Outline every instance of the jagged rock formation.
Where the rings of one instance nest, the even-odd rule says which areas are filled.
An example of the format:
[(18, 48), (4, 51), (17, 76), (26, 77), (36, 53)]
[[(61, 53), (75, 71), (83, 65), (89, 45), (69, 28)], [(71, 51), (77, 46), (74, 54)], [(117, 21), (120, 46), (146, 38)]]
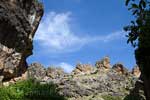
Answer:
[(118, 73), (126, 75), (129, 73), (127, 68), (126, 68), (122, 65), (124, 64), (118, 63), (114, 65), (113, 66), (112, 68), (118, 72)]
[(80, 64), (80, 63), (76, 65), (76, 67), (72, 72), (72, 74), (76, 75), (83, 74), (90, 74), (91, 73), (93, 69), (92, 65), (88, 64)]
[[(78, 100), (78, 98), (83, 98), (81, 97), (88, 96), (86, 97), (93, 95), (100, 94), (104, 94), (104, 93), (108, 95), (119, 96), (125, 96), (129, 92), (128, 90), (133, 86), (132, 81), (131, 83), (132, 77), (130, 76), (126, 77), (125, 75), (120, 75), (114, 70), (112, 69), (108, 71), (108, 72), (104, 70), (102, 71), (101, 69), (101, 73), (96, 73), (88, 75), (71, 76), (62, 78), (58, 83), (57, 81), (58, 87), (59, 85), (60, 92), (63, 96), (64, 95), (72, 100), (72, 99), (77, 100)], [(81, 100), (83, 100), (84, 99), (79, 99)], [(86, 100), (85, 98), (84, 100)]]
[(9, 80), (14, 77), (19, 76), (26, 71), (27, 67), (26, 58), (32, 54), (32, 50), (33, 46), (32, 43), (33, 37), (38, 26), (41, 18), (43, 14), (43, 8), (42, 4), (37, 1), (39, 0), (0, 0), (0, 77), (1, 77), (5, 78), (0, 80)]
[(28, 75), (25, 75), (29, 78), (33, 78), (33, 77), (37, 79), (38, 80), (42, 80), (46, 75), (46, 70), (41, 64), (37, 63), (34, 63), (30, 65), (28, 69), (26, 74)]
[(47, 76), (53, 79), (57, 79), (65, 76), (66, 74), (62, 68), (57, 68), (59, 67), (55, 68), (57, 67), (48, 67), (46, 72)]
[(103, 68), (107, 69), (111, 68), (110, 62), (110, 58), (109, 57), (105, 57), (99, 61), (96, 62), (95, 66), (99, 69)]
[[(41, 78), (41, 82), (42, 84), (52, 82), (58, 85), (59, 91), (60, 89), (60, 94), (65, 96), (66, 97), (70, 100), (103, 100), (105, 99), (101, 99), (103, 95), (110, 95), (114, 97), (125, 98), (130, 92), (134, 87), (136, 82), (139, 79), (135, 77), (134, 76), (134, 75), (125, 68), (122, 64), (118, 63), (114, 65), (113, 64), (113, 68), (104, 67), (104, 62), (103, 64), (105, 58), (100, 61), (99, 61), (101, 65), (101, 68), (100, 68), (96, 66), (92, 66), (88, 64), (78, 64), (72, 72), (67, 74), (62, 69), (58, 68), (50, 67), (44, 70), (42, 69), (42, 65), (38, 64), (31, 64), (30, 72), (34, 74), (33, 75), (34, 78), (40, 80), (36, 77), (38, 76), (40, 77), (44, 75), (36, 75), (39, 71), (40, 72), (46, 73), (45, 77), (43, 77)], [(106, 64), (110, 65), (110, 62), (111, 61), (106, 61), (109, 62), (109, 63)], [(35, 69), (33, 70), (32, 69), (35, 65)], [(37, 67), (37, 65), (39, 65), (38, 68)], [(35, 71), (36, 69), (38, 70), (36, 71)], [(37, 72), (36, 74), (34, 73)]]

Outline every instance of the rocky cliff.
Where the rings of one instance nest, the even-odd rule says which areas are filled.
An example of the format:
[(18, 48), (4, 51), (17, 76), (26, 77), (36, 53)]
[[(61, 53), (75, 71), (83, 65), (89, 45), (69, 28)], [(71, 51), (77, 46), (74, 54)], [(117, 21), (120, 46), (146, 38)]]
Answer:
[(25, 72), (27, 68), (26, 58), (32, 54), (32, 50), (33, 46), (32, 43), (33, 37), (38, 26), (40, 21), (43, 14), (43, 8), (42, 4), (37, 1), (39, 0), (0, 0), (0, 74), (1, 80), (9, 80), (14, 77), (18, 76)]
[[(135, 86), (136, 84), (136, 90), (134, 90), (134, 95), (138, 96), (137, 91), (141, 91), (139, 85), (137, 87), (136, 82), (139, 80), (137, 75), (138, 73), (139, 76), (140, 72), (136, 71), (136, 75), (134, 69), (138, 69), (138, 67), (135, 67), (132, 72), (128, 71), (123, 65), (124, 64), (119, 63), (115, 64), (112, 68), (110, 64), (110, 60), (107, 56), (99, 61), (96, 62), (95, 66), (93, 66), (89, 64), (77, 64), (74, 70), (70, 73), (65, 73), (62, 69), (58, 67), (54, 67), (44, 68), (41, 64), (35, 63), (31, 64), (27, 72), (27, 77), (31, 77), (36, 79), (40, 81), (42, 85), (43, 84), (50, 83), (54, 83), (58, 85), (59, 93), (64, 96), (68, 98), (68, 100), (123, 100), (123, 98), (127, 98), (126, 97)], [(114, 98), (116, 99), (103, 99), (106, 98), (109, 96)], [(135, 99), (124, 99), (127, 100), (137, 100)], [(140, 100), (145, 100), (143, 99), (137, 99)]]

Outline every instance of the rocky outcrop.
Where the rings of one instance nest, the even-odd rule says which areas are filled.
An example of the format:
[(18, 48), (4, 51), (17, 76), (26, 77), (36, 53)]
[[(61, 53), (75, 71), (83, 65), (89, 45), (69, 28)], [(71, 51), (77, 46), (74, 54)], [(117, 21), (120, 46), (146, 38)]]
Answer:
[(26, 58), (32, 54), (32, 50), (33, 46), (32, 43), (33, 37), (38, 26), (40, 21), (43, 14), (43, 8), (42, 4), (37, 1), (39, 0), (0, 0), (0, 76), (3, 76), (4, 79), (2, 80), (9, 80), (14, 77), (19, 76), (26, 71), (27, 67)]
[[(133, 91), (137, 94), (133, 94), (136, 95), (141, 94), (141, 83), (137, 77), (133, 77), (135, 76), (127, 70), (123, 65), (119, 63), (114, 65), (112, 68), (105, 68), (104, 65), (101, 68), (87, 64), (77, 64), (76, 68), (70, 73), (65, 73), (63, 69), (61, 68), (56, 67), (52, 67), (44, 68), (45, 67), (40, 64), (36, 63), (32, 63), (26, 72), (26, 74), (23, 74), (22, 77), (12, 79), (10, 82), (6, 82), (2, 84), (6, 86), (7, 86), (11, 83), (15, 83), (18, 79), (19, 80), (30, 78), (33, 78), (37, 80), (42, 84), (53, 83), (57, 85), (58, 86), (59, 94), (63, 95), (64, 96), (70, 100), (106, 100), (102, 98), (104, 97), (102, 96), (111, 96), (115, 98), (117, 98), (112, 100), (123, 100), (123, 98), (128, 98), (128, 94)], [(139, 88), (134, 88), (134, 87), (138, 87)], [(117, 99), (118, 98), (122, 98), (121, 99)], [(140, 84), (136, 84), (139, 83), (140, 82)], [(141, 96), (143, 95), (138, 95)]]
[(62, 68), (54, 67), (48, 67), (46, 72), (48, 77), (53, 78), (51, 79), (56, 79), (64, 77), (66, 73), (64, 71)]
[(132, 77), (131, 76), (127, 77), (123, 75), (119, 75), (117, 72), (112, 69), (111, 69), (106, 73), (99, 73), (84, 75), (69, 77), (63, 78), (57, 83), (59, 87), (60, 91), (60, 94), (64, 95), (72, 100), (78, 100), (78, 98), (80, 98), (82, 99), (79, 100), (87, 100), (81, 98), (84, 97), (85, 96), (89, 96), (99, 94), (104, 94), (116, 96), (120, 96), (124, 97), (128, 92), (129, 94), (129, 90), (133, 85), (131, 79), (132, 81)]
[(92, 65), (88, 64), (80, 64), (80, 63), (76, 65), (76, 67), (72, 72), (72, 74), (76, 75), (83, 74), (90, 74), (91, 73), (93, 69)]
[[(60, 94), (66, 96), (64, 97), (70, 98), (67, 100), (101, 100), (102, 95), (110, 95), (114, 97), (118, 97), (123, 98), (128, 94), (129, 94), (130, 90), (133, 88), (135, 83), (137, 79), (133, 78), (133, 75), (130, 74), (127, 76), (123, 74), (118, 73), (116, 70), (110, 68), (110, 69), (106, 71), (105, 69), (101, 69), (100, 72), (95, 71), (95, 73), (85, 74), (78, 74), (80, 75), (73, 74), (75, 75), (69, 74), (63, 77), (60, 78), (62, 79), (57, 79), (57, 81), (54, 79), (49, 79), (45, 82), (53, 82), (58, 85), (58, 89), (60, 90)], [(122, 100), (121, 98), (120, 100)]]
[(45, 67), (38, 63), (34, 63), (30, 65), (26, 73), (27, 73), (26, 77), (29, 78), (35, 78), (36, 80), (40, 80), (44, 79), (44, 78), (46, 75), (46, 69), (44, 68)]
[[(138, 79), (139, 78), (134, 77), (134, 75), (129, 72), (128, 71), (123, 65), (119, 63), (115, 64), (111, 69), (110, 64), (108, 57), (106, 61), (106, 59), (102, 59), (98, 65), (101, 64), (102, 66), (100, 67), (94, 66), (87, 64), (77, 64), (75, 68), (71, 73), (64, 73), (64, 71), (60, 68), (54, 67), (50, 67), (46, 69), (46, 75), (40, 75), (38, 72), (43, 72), (42, 70), (38, 70), (37, 72), (38, 76), (44, 76), (41, 81), (41, 84), (49, 83), (53, 82), (51, 83), (57, 84), (58, 88), (60, 91), (59, 93), (64, 96), (68, 98), (68, 100), (106, 100), (104, 99), (103, 99), (103, 95), (110, 95), (117, 98), (123, 98), (121, 99), (118, 100), (123, 100), (130, 92), (135, 86), (135, 84)], [(34, 66), (31, 68), (39, 69), (34, 67), (35, 66), (37, 65), (33, 64), (31, 64)], [(103, 67), (106, 66), (109, 65), (109, 67)], [(107, 62), (107, 64), (105, 63), (103, 62)], [(33, 71), (34, 73), (34, 70), (30, 70)], [(34, 76), (32, 77), (35, 77), (35, 73)]]
[(119, 63), (118, 63), (114, 65), (113, 65), (112, 69), (116, 70), (117, 72), (121, 74), (128, 75), (129, 73), (127, 68), (125, 68), (123, 64)]
[[(93, 67), (91, 65), (87, 67), (86, 64), (82, 64), (78, 64), (76, 69), (80, 69), (80, 71), (79, 74), (66, 73), (60, 68), (54, 67), (50, 67), (46, 69), (41, 65), (36, 63), (33, 64), (31, 64), (28, 70), (29, 72), (27, 73), (33, 73), (33, 75), (31, 75), (31, 77), (41, 81), (41, 84), (49, 83), (53, 82), (53, 83), (57, 84), (58, 88), (60, 92), (59, 93), (64, 96), (68, 98), (68, 100), (101, 100), (102, 95), (108, 95), (124, 98), (130, 91), (134, 86), (135, 82), (137, 79), (134, 78), (132, 74), (130, 74), (127, 76), (123, 74), (118, 73), (116, 70), (111, 68), (108, 70), (107, 71), (104, 69), (99, 70), (98, 68), (94, 67), (93, 68), (95, 70), (93, 74), (92, 72), (94, 71), (88, 68), (92, 68)], [(88, 73), (89, 74), (85, 74), (87, 71)], [(81, 68), (83, 69), (81, 70), (80, 68)], [(80, 74), (83, 73), (84, 73), (84, 74)], [(30, 68), (30, 72), (29, 70)], [(46, 71), (46, 75), (45, 73)]]
[(136, 66), (132, 69), (132, 73), (135, 77), (139, 78), (141, 74), (141, 72), (138, 66)]
[(107, 69), (111, 68), (110, 62), (110, 58), (109, 57), (105, 57), (99, 61), (96, 62), (95, 66), (99, 69), (103, 68)]

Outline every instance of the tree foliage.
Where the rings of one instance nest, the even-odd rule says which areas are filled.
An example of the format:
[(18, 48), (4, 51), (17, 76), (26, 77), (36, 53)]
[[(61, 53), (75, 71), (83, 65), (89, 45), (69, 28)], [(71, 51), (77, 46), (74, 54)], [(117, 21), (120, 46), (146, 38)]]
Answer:
[(132, 45), (132, 46), (136, 47), (138, 45), (138, 41), (140, 34), (142, 34), (144, 29), (147, 28), (149, 28), (150, 20), (150, 1), (146, 0), (126, 0), (126, 6), (130, 7), (127, 9), (130, 10), (135, 18), (135, 20), (131, 21), (130, 25), (129, 25), (125, 27), (124, 26), (124, 30), (129, 32), (127, 36), (128, 38), (128, 39), (127, 43), (131, 43)]
[(141, 71), (147, 76), (149, 77), (150, 76), (149, 71), (150, 73), (150, 67), (148, 67), (148, 60), (150, 55), (147, 54), (150, 54), (149, 52), (150, 48), (150, 1), (146, 0), (126, 0), (126, 6), (130, 7), (128, 8), (132, 13), (135, 18), (135, 20), (133, 21), (131, 21), (130, 25), (129, 25), (125, 27), (124, 28), (125, 31), (129, 31), (128, 32), (127, 38), (128, 37), (127, 43), (131, 43), (133, 47), (138, 47), (138, 51), (137, 49), (135, 53), (136, 59), (136, 61), (139, 66)]
[(150, 0), (126, 0), (126, 6), (130, 7), (128, 8), (132, 13), (135, 18), (135, 20), (133, 21), (131, 21), (130, 25), (127, 26), (123, 29), (128, 32), (127, 38), (128, 36), (128, 40), (127, 42), (132, 44), (135, 47), (137, 47), (135, 51), (135, 54), (136, 62), (138, 65), (141, 71), (141, 80), (143, 80), (144, 91), (146, 98), (146, 100), (150, 100)]

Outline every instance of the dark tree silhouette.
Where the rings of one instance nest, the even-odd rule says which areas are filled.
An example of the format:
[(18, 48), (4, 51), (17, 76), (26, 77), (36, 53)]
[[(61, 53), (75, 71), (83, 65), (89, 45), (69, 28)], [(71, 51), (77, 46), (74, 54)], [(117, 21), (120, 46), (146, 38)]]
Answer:
[(144, 89), (145, 95), (147, 100), (150, 100), (150, 0), (126, 0), (126, 6), (130, 7), (128, 8), (132, 13), (135, 18), (135, 20), (133, 21), (131, 21), (130, 25), (127, 26), (123, 29), (128, 32), (128, 36), (127, 34), (128, 39), (127, 43), (131, 43), (134, 48), (135, 46), (135, 55), (136, 61), (139, 67), (140, 67), (141, 73), (141, 79), (143, 80), (144, 84)]

